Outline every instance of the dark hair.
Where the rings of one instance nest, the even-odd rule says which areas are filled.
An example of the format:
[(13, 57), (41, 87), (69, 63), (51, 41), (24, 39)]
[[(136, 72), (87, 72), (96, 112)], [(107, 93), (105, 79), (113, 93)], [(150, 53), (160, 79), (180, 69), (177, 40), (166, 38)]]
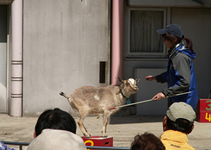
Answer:
[(155, 134), (145, 132), (145, 133), (141, 135), (139, 134), (138, 134), (134, 137), (134, 141), (131, 144), (131, 150), (165, 150), (165, 147), (159, 138), (154, 135)]
[(193, 125), (193, 123), (185, 119), (181, 118), (179, 118), (174, 122), (168, 118), (168, 115), (167, 118), (167, 129), (179, 131), (187, 134), (191, 132)]
[(176, 39), (177, 39), (177, 43), (179, 43), (183, 42), (186, 48), (189, 50), (193, 51), (193, 44), (191, 40), (191, 39), (188, 38), (183, 36), (184, 37), (180, 38), (172, 34), (168, 33), (166, 34), (164, 34), (163, 33), (162, 38), (166, 40), (173, 41)]
[(73, 133), (76, 133), (76, 124), (74, 118), (68, 113), (64, 111), (59, 109), (60, 108), (56, 108), (54, 109), (50, 109), (46, 110), (40, 115), (36, 124), (35, 127), (36, 136), (39, 136), (37, 135), (41, 134), (42, 130), (47, 129), (57, 129), (69, 131)]

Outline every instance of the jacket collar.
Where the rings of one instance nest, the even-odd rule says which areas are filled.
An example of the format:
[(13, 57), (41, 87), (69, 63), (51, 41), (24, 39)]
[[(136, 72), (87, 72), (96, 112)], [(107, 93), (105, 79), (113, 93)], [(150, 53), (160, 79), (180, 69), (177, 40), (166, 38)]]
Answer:
[(180, 142), (184, 143), (183, 142), (189, 143), (188, 142), (188, 138), (187, 134), (179, 131), (172, 130), (168, 130), (164, 132), (163, 132), (160, 138), (162, 140), (170, 140)]
[(171, 59), (179, 52), (177, 51), (184, 49), (185, 47), (182, 43), (178, 43), (174, 48), (169, 49), (168, 53), (168, 57)]

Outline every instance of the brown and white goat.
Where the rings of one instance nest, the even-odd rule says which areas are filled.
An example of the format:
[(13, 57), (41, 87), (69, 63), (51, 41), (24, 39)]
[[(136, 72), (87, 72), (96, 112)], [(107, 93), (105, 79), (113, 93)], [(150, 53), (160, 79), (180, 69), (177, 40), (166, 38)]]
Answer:
[(110, 115), (120, 110), (120, 108), (112, 109), (109, 108), (120, 106), (126, 103), (126, 98), (127, 98), (132, 94), (133, 94), (137, 93), (138, 89), (136, 83), (139, 82), (139, 78), (135, 80), (131, 78), (126, 80), (123, 80), (119, 78), (120, 83), (121, 82), (120, 86), (114, 86), (110, 85), (105, 87), (101, 87), (83, 86), (79, 88), (74, 90), (69, 97), (64, 93), (62, 92), (59, 94), (61, 95), (68, 99), (69, 102), (74, 111), (78, 113), (80, 118), (78, 122), (80, 129), (84, 135), (84, 136), (88, 137), (92, 136), (86, 131), (84, 124), (83, 126), (83, 121), (87, 115), (92, 114), (98, 114), (102, 113), (103, 115), (103, 137), (107, 137), (106, 133), (106, 129), (108, 121), (108, 119)]

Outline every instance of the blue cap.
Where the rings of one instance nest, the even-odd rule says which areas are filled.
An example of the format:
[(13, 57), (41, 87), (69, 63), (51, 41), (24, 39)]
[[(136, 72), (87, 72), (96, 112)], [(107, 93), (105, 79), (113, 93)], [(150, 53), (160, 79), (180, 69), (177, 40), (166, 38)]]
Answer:
[(171, 24), (169, 25), (163, 29), (160, 29), (156, 31), (160, 34), (165, 34), (169, 33), (178, 37), (182, 39), (184, 34), (183, 33), (183, 32), (180, 26), (176, 24)]

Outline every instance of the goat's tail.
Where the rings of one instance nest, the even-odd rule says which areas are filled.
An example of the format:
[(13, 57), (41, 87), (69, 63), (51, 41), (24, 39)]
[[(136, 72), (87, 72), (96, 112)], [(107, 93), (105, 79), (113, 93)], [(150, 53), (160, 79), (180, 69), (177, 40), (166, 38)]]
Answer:
[(69, 97), (63, 92), (58, 93), (62, 96), (63, 96), (69, 100)]

